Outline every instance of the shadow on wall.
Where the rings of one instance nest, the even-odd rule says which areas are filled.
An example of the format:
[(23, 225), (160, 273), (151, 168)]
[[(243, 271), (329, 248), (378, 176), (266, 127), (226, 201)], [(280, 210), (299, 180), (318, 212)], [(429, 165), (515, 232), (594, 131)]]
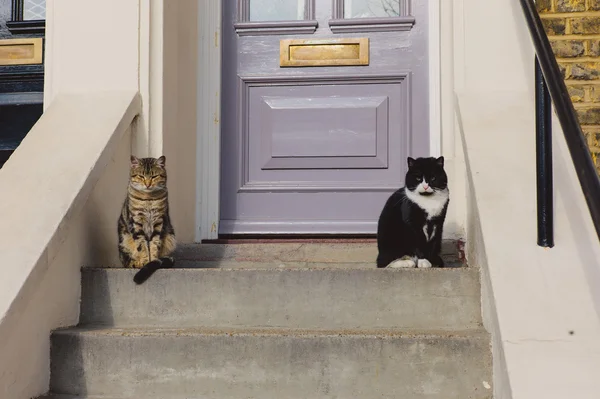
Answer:
[(113, 162), (108, 166), (105, 174), (98, 182), (86, 204), (85, 213), (86, 224), (88, 228), (89, 242), (89, 255), (83, 267), (121, 267), (118, 255), (118, 245), (117, 224), (123, 202), (125, 198), (129, 176), (129, 164), (131, 145), (130, 135), (125, 135), (118, 148), (117, 154), (113, 157)]

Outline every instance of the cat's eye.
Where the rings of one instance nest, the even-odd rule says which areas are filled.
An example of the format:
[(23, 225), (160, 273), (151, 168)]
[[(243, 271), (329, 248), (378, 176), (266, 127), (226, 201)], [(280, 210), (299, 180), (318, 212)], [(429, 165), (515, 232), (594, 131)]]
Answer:
[(417, 177), (416, 179), (417, 181), (421, 181), (424, 179), (421, 177)]
[(436, 177), (433, 177), (429, 180), (432, 182), (436, 180)]

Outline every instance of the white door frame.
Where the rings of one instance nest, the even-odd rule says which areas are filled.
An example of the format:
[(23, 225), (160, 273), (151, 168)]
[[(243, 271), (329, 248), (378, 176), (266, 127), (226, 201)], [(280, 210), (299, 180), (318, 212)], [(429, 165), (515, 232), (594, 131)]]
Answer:
[(198, 89), (198, 109), (197, 169), (196, 241), (218, 238), (220, 179), (220, 154), (221, 84), (222, 0), (199, 0), (199, 21), (198, 28), (200, 36), (199, 40), (198, 63), (199, 70)]
[[(222, 0), (199, 0), (199, 53), (198, 105), (197, 175), (196, 241), (218, 238), (219, 216), (220, 175), (221, 83)], [(429, 55), (430, 151), (433, 156), (438, 156), (442, 153), (441, 96), (441, 70), (440, 47), (441, 33), (440, 0), (429, 0)]]

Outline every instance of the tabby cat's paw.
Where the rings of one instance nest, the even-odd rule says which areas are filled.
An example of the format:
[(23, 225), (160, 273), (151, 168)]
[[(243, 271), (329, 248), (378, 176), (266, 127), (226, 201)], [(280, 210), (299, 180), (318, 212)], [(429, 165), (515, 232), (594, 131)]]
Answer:
[(418, 259), (417, 263), (417, 267), (420, 268), (431, 268), (432, 266), (432, 265), (429, 260), (425, 259)]
[(174, 265), (174, 258), (172, 257), (161, 257), (160, 260), (162, 262), (161, 267), (164, 268), (172, 268)]
[(391, 268), (413, 268), (416, 266), (414, 260), (410, 259), (400, 259), (392, 262), (386, 267)]

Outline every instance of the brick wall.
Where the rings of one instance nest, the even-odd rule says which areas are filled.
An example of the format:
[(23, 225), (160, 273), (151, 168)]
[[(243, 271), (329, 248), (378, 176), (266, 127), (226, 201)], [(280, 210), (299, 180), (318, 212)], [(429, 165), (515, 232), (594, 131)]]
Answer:
[(537, 6), (562, 72), (585, 135), (597, 169), (600, 175), (600, 0), (537, 0)]

